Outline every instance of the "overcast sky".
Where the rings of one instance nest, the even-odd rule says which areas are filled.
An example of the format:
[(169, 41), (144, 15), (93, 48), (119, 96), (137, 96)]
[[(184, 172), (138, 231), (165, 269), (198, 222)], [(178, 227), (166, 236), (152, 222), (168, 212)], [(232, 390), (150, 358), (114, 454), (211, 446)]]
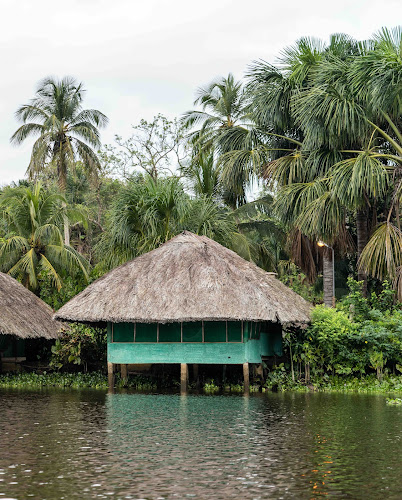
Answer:
[(326, 41), (331, 33), (343, 32), (363, 40), (383, 26), (391, 27), (402, 23), (402, 2), (398, 0), (291, 0), (283, 1), (261, 0), (106, 0), (71, 0), (67, 2), (44, 0), (0, 0), (0, 62), (1, 66), (0, 93), (0, 185), (23, 178), (28, 164), (32, 142), (17, 147), (9, 145), (9, 138), (18, 126), (14, 116), (15, 109), (33, 97), (37, 82), (49, 74), (58, 77), (70, 75), (84, 82), (87, 92), (83, 107), (100, 109), (111, 121), (102, 135), (103, 143), (112, 143), (115, 134), (128, 136), (131, 126), (143, 118), (150, 119), (159, 112), (172, 118), (191, 108), (196, 88), (230, 72), (240, 79), (250, 62), (261, 58), (273, 63), (281, 50), (303, 36), (319, 37)]

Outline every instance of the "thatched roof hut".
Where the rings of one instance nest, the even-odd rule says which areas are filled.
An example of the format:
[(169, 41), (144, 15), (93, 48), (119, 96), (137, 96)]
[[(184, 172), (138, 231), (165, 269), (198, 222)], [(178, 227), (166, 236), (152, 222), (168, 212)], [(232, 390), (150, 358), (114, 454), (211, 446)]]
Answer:
[(198, 236), (189, 232), (183, 232), (158, 248), (114, 269), (93, 283), (66, 304), (55, 314), (55, 318), (65, 321), (127, 323), (164, 323), (229, 320), (278, 322), (284, 325), (302, 325), (309, 322), (310, 304), (278, 280), (273, 273), (268, 273), (216, 242), (204, 236)]
[(40, 299), (10, 276), (0, 272), (0, 334), (9, 335), (14, 335), (22, 339), (43, 337), (47, 339), (57, 339), (60, 326), (52, 317), (52, 309)]

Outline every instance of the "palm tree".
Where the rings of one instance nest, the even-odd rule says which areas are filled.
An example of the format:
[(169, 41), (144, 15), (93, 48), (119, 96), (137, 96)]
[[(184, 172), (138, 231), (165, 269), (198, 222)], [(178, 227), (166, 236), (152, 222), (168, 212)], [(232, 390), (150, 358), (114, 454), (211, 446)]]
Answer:
[[(95, 176), (100, 167), (99, 160), (93, 148), (100, 148), (99, 128), (106, 126), (108, 118), (98, 110), (81, 108), (85, 91), (83, 84), (70, 77), (65, 77), (61, 80), (57, 80), (51, 77), (47, 77), (39, 83), (35, 97), (27, 104), (20, 107), (16, 112), (17, 120), (24, 122), (11, 137), (11, 143), (21, 144), (28, 138), (37, 137), (32, 149), (31, 159), (27, 171), (31, 179), (35, 178), (49, 165), (56, 168), (59, 187), (62, 192), (66, 190), (67, 170), (73, 169), (76, 161), (81, 160), (88, 176)], [(69, 244), (69, 237), (68, 224), (65, 228), (65, 243)]]
[[(241, 82), (235, 80), (234, 75), (230, 74), (226, 78), (222, 77), (199, 89), (194, 104), (202, 107), (201, 111), (194, 110), (184, 113), (182, 120), (185, 127), (190, 130), (188, 137), (190, 144), (201, 149), (202, 153), (212, 154), (215, 161), (229, 151), (247, 148), (250, 140), (249, 133), (250, 123), (249, 102)], [(246, 172), (241, 172), (236, 175), (228, 176), (222, 180), (224, 190), (232, 193), (232, 200), (227, 196), (229, 202), (235, 207), (245, 203), (245, 189), (250, 180)]]
[(27, 188), (8, 188), (0, 195), (0, 220), (5, 229), (6, 233), (0, 244), (0, 270), (18, 278), (25, 286), (33, 291), (37, 291), (40, 285), (40, 275), (43, 271), (48, 274), (56, 287), (61, 289), (63, 272), (74, 274), (80, 272), (87, 278), (87, 271), (88, 263), (74, 248), (64, 245), (60, 228), (65, 217), (70, 218), (74, 216), (74, 212), (67, 209), (65, 198), (59, 194), (46, 193), (41, 187), (41, 183), (37, 183), (33, 189)]
[(186, 193), (179, 179), (175, 177), (154, 179), (147, 175), (130, 182), (117, 196), (111, 210), (108, 230), (103, 233), (96, 249), (102, 264), (107, 268), (111, 268), (157, 247), (184, 230), (188, 230), (198, 234), (202, 234), (212, 238), (229, 247), (237, 227), (234, 220), (228, 216), (229, 210), (216, 203), (209, 195), (202, 195), (193, 199)]
[(332, 59), (318, 69), (315, 86), (298, 95), (297, 106), (300, 122), (313, 148), (323, 137), (342, 153), (343, 158), (332, 167), (328, 173), (330, 188), (347, 208), (355, 213), (356, 220), (359, 266), (359, 279), (365, 279), (366, 272), (380, 279), (391, 278), (396, 286), (401, 272), (402, 236), (400, 224), (401, 177), (402, 153), (401, 113), (402, 67), (401, 61), (402, 49), (402, 28), (391, 30), (383, 29), (369, 42), (360, 45), (358, 53), (346, 60)]
[[(256, 171), (259, 162), (263, 162), (263, 176), (273, 192), (277, 192), (276, 210), (289, 234), (287, 246), (293, 259), (304, 271), (312, 281), (316, 276), (316, 266), (319, 262), (318, 256), (317, 241), (323, 239), (332, 244), (336, 241), (337, 236), (334, 231), (318, 227), (310, 218), (311, 227), (304, 225), (303, 232), (300, 227), (300, 216), (315, 196), (321, 197), (320, 215), (333, 214), (328, 205), (330, 198), (323, 195), (328, 191), (328, 182), (325, 178), (330, 167), (341, 158), (322, 144), (317, 145), (313, 148), (307, 147), (306, 132), (298, 120), (295, 102), (306, 89), (314, 88), (317, 70), (326, 59), (334, 57), (345, 57), (345, 53), (350, 54), (352, 43), (347, 37), (337, 36), (332, 38), (327, 48), (319, 40), (302, 38), (294, 46), (283, 50), (279, 69), (263, 61), (255, 63), (251, 68), (248, 75), (250, 81), (247, 87), (252, 105), (254, 121), (259, 126), (260, 140), (248, 151), (234, 151), (225, 155), (224, 173), (230, 172), (234, 169)], [(324, 277), (324, 297), (326, 303), (332, 304), (332, 253), (324, 250), (322, 254)], [(342, 226), (337, 219), (334, 224), (338, 231)], [(322, 182), (314, 182), (322, 177)]]
[(188, 181), (193, 192), (198, 196), (206, 195), (212, 198), (221, 198), (222, 194), (222, 186), (220, 180), (220, 170), (214, 159), (214, 155), (212, 151), (204, 151), (200, 148), (194, 148), (191, 157), (191, 161), (186, 165), (182, 167), (181, 172), (185, 179)]
[(248, 121), (248, 101), (241, 82), (235, 80), (233, 75), (229, 74), (227, 78), (223, 77), (216, 80), (204, 87), (200, 87), (197, 92), (197, 97), (193, 104), (202, 106), (202, 111), (189, 111), (183, 114), (182, 120), (186, 127), (191, 128), (201, 125), (200, 127), (189, 135), (194, 141), (206, 147), (212, 144), (217, 145), (221, 143), (222, 136), (227, 130), (237, 126), (241, 126)]

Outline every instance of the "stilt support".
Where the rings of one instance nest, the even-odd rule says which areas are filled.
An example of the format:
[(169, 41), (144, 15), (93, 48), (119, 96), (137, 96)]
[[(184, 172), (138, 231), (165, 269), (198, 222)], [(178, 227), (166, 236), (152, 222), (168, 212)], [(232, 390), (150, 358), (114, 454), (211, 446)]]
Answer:
[(243, 368), (244, 386), (244, 393), (249, 394), (250, 390), (250, 384), (249, 367), (249, 363), (247, 362), (248, 363), (243, 363)]
[(109, 390), (113, 390), (114, 386), (114, 364), (110, 362), (107, 363), (108, 369), (108, 384)]
[(187, 393), (188, 389), (188, 365), (185, 363), (181, 363), (181, 393)]
[(121, 371), (121, 378), (126, 381), (128, 377), (127, 370), (127, 364), (122, 364), (120, 365)]
[(193, 364), (193, 377), (196, 384), (197, 389), (199, 389), (200, 384), (199, 377), (199, 365), (197, 364)]

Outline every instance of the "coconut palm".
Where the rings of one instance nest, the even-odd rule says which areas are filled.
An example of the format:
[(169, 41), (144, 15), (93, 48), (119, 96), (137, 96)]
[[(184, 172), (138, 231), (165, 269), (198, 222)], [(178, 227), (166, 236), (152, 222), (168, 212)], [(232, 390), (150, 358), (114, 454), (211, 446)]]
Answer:
[(201, 126), (196, 130), (191, 132), (190, 137), (205, 148), (211, 145), (219, 146), (226, 131), (231, 128), (241, 126), (248, 122), (248, 102), (241, 82), (235, 80), (233, 75), (229, 74), (227, 78), (223, 77), (213, 81), (205, 87), (200, 87), (197, 92), (197, 97), (193, 104), (202, 106), (202, 111), (189, 111), (183, 114), (182, 120), (186, 127), (191, 128)]
[[(249, 132), (251, 123), (249, 109), (249, 102), (241, 82), (235, 80), (233, 75), (229, 74), (227, 78), (223, 77), (215, 80), (205, 87), (198, 88), (197, 97), (193, 104), (201, 106), (202, 110), (192, 110), (183, 114), (182, 121), (185, 127), (190, 131), (188, 137), (190, 143), (205, 152), (213, 154), (215, 161), (229, 151), (250, 148), (250, 139)], [(226, 176), (223, 182), (223, 189), (233, 194), (231, 204), (237, 206), (245, 203), (245, 190), (250, 178), (245, 171), (231, 176)]]
[(49, 162), (57, 168), (57, 173), (60, 190), (65, 191), (68, 169), (73, 167), (75, 162), (80, 159), (89, 174), (95, 174), (99, 166), (99, 161), (93, 148), (100, 147), (99, 133), (98, 128), (105, 126), (108, 118), (98, 110), (81, 108), (85, 91), (83, 84), (70, 77), (65, 77), (61, 80), (57, 80), (51, 77), (47, 77), (39, 83), (35, 97), (30, 103), (22, 106), (16, 111), (16, 117), (23, 123), (10, 139), (12, 143), (19, 144), (32, 137), (39, 136), (34, 144), (28, 169), (28, 173), (32, 178), (42, 171)]
[(43, 272), (48, 274), (56, 288), (61, 289), (64, 273), (72, 274), (81, 273), (87, 278), (88, 262), (74, 248), (64, 245), (60, 228), (65, 217), (71, 217), (78, 215), (66, 208), (66, 201), (63, 195), (45, 192), (41, 187), (41, 183), (37, 183), (33, 188), (8, 188), (0, 195), (0, 220), (5, 229), (5, 235), (0, 244), (0, 270), (18, 278), (28, 288), (33, 291), (37, 291), (40, 285), (39, 275)]
[[(16, 113), (17, 120), (24, 122), (11, 137), (11, 142), (15, 144), (22, 144), (27, 138), (37, 137), (32, 149), (31, 159), (27, 171), (31, 179), (35, 178), (49, 166), (56, 168), (59, 187), (62, 192), (66, 190), (67, 175), (68, 169), (73, 169), (77, 160), (81, 160), (88, 177), (95, 176), (100, 167), (99, 161), (94, 149), (100, 148), (99, 129), (107, 124), (108, 118), (98, 110), (90, 109), (83, 109), (82, 102), (85, 91), (83, 84), (70, 77), (65, 77), (61, 80), (57, 80), (51, 77), (47, 77), (39, 83), (35, 97), (27, 104), (20, 107)], [(69, 245), (69, 236), (68, 225), (65, 225), (65, 243)]]

